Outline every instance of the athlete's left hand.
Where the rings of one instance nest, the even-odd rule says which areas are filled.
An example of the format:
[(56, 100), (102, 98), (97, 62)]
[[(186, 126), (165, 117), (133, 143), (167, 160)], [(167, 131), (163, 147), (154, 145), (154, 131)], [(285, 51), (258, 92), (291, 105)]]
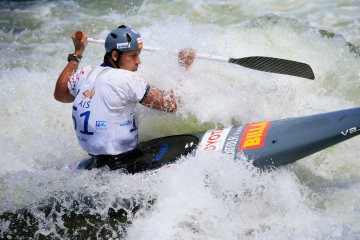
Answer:
[(185, 68), (187, 71), (193, 62), (196, 56), (196, 50), (195, 50), (191, 48), (187, 48), (180, 50), (178, 56), (178, 61), (179, 65)]

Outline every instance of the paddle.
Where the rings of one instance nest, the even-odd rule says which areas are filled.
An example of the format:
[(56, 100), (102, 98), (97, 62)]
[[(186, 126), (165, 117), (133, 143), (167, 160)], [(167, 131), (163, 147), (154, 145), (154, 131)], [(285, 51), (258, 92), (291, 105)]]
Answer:
[[(197, 53), (195, 58), (201, 59), (205, 59), (215, 61), (226, 62), (231, 63), (252, 69), (266, 72), (282, 74), (294, 76), (314, 80), (315, 78), (314, 74), (311, 68), (308, 64), (303, 63), (289, 60), (276, 58), (259, 56), (255, 56), (240, 58), (230, 58), (205, 54)], [(88, 38), (88, 42), (94, 43), (105, 44), (105, 41), (100, 39), (94, 38)], [(148, 51), (158, 51), (163, 49), (146, 46), (144, 45), (143, 50)], [(76, 37), (79, 41), (82, 37), (82, 34), (79, 30), (76, 34)]]

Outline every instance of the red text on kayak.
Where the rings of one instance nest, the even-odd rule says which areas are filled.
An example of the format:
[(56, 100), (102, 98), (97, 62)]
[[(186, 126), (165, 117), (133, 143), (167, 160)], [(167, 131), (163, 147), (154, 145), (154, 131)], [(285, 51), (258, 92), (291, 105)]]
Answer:
[(207, 149), (213, 150), (217, 150), (217, 143), (218, 141), (221, 137), (222, 131), (223, 133), (224, 128), (220, 128), (212, 132), (211, 133), (207, 140), (204, 150), (209, 150)]
[(239, 145), (238, 148), (239, 151), (244, 150), (255, 148), (262, 148), (264, 145), (265, 140), (268, 129), (271, 123), (272, 122), (260, 122), (258, 123), (248, 124), (245, 129), (243, 134)]

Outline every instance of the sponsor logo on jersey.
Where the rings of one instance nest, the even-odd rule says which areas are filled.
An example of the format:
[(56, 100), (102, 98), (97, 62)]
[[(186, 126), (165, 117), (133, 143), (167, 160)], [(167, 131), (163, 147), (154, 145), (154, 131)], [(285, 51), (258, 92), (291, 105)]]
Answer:
[(123, 127), (128, 126), (132, 124), (132, 121), (128, 120), (127, 121), (120, 123), (120, 127)]
[(107, 122), (105, 121), (96, 121), (96, 130), (107, 130)]
[(91, 90), (87, 90), (82, 93), (82, 99), (87, 99), (85, 98), (91, 99), (92, 99), (92, 98), (95, 94), (95, 88), (94, 86)]
[(266, 137), (267, 132), (271, 122), (260, 122), (258, 123), (248, 124), (245, 129), (243, 134), (239, 146), (238, 144), (238, 149), (239, 151), (244, 150), (256, 148), (263, 148)]

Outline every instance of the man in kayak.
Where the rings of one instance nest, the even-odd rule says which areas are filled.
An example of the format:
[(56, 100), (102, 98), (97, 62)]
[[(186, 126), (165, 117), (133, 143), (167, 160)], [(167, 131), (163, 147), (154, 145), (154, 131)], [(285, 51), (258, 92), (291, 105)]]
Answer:
[[(139, 103), (147, 107), (168, 112), (176, 112), (180, 103), (180, 99), (174, 96), (173, 91), (165, 92), (149, 84), (136, 72), (140, 63), (140, 53), (144, 43), (140, 35), (135, 29), (122, 25), (109, 33), (105, 41), (105, 54), (103, 63), (99, 66), (87, 66), (77, 70), (87, 44), (87, 36), (84, 32), (78, 31), (71, 36), (76, 51), (68, 56), (68, 63), (61, 73), (55, 86), (54, 97), (57, 101), (65, 103), (73, 102), (72, 116), (76, 133), (80, 146), (91, 155), (94, 161), (94, 167), (102, 167), (106, 165), (112, 170), (121, 168), (125, 168), (131, 173), (131, 163), (134, 159), (142, 154), (136, 147), (138, 143), (138, 129), (135, 111), (136, 104)], [(193, 49), (184, 49), (179, 52), (179, 64), (187, 70), (194, 60), (196, 53)]]

